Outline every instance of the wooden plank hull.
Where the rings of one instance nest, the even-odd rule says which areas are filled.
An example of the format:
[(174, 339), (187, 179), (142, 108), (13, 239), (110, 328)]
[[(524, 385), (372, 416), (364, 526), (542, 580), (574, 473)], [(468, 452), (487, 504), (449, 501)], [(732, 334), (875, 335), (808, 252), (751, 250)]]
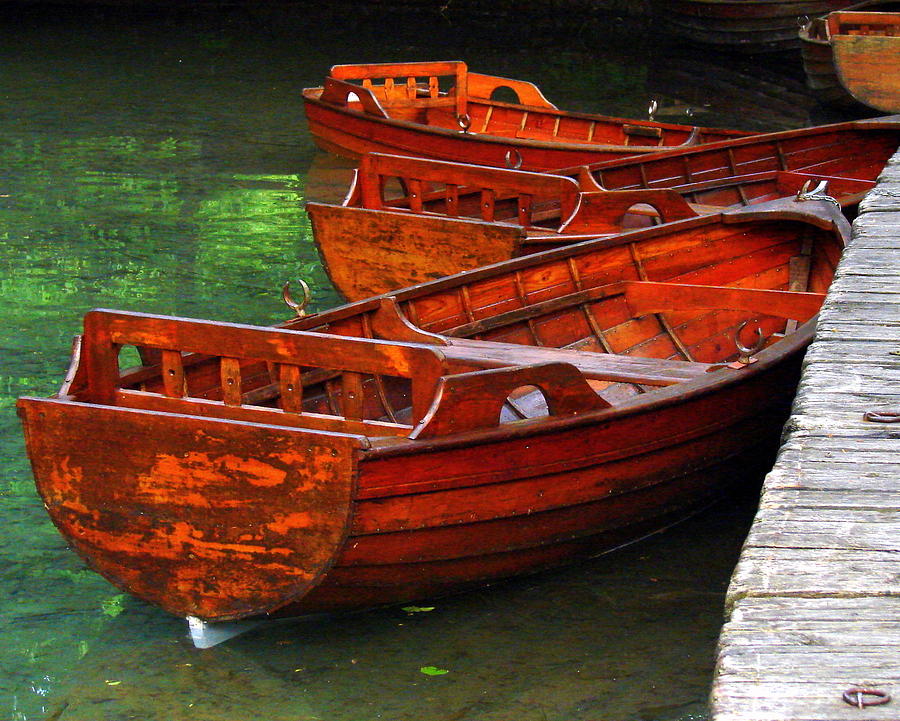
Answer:
[[(407, 497), (392, 499), (376, 497), (359, 502), (351, 539), (326, 580), (306, 597), (285, 610), (290, 613), (326, 610), (330, 607), (356, 608), (374, 603), (390, 603), (450, 592), (596, 555), (662, 530), (715, 502), (733, 489), (737, 472), (734, 459), (749, 448), (768, 446), (779, 436), (799, 374), (799, 356), (785, 366), (764, 375), (756, 389), (730, 389), (692, 403), (678, 404), (588, 429), (571, 429), (494, 445), (447, 452), (446, 462), (440, 452), (426, 465), (428, 482), (440, 481), (434, 468), (485, 467), (487, 458), (528, 459), (529, 464), (493, 464), (490, 482), (473, 487), (469, 483), (422, 495), (413, 505)], [(379, 462), (378, 475), (400, 473), (412, 481), (419, 481), (412, 459)], [(719, 418), (721, 409), (733, 402), (754, 416)], [(407, 515), (401, 528), (389, 523), (399, 505)], [(361, 468), (360, 485), (365, 485), (367, 469)]]
[[(527, 170), (544, 170), (655, 151), (662, 147), (710, 142), (746, 134), (741, 132), (559, 111), (530, 83), (467, 72), (464, 62), (446, 63), (417, 63), (369, 66), (335, 66), (324, 87), (304, 89), (303, 98), (309, 130), (319, 148), (354, 159), (372, 151), (504, 167), (520, 167)], [(456, 73), (456, 88), (424, 97), (424, 89), (404, 95), (395, 88), (416, 87), (415, 80), (430, 76), (436, 89), (438, 74)], [(518, 103), (492, 101), (490, 93), (498, 88), (510, 90), (520, 99)], [(395, 76), (406, 76), (413, 84), (394, 83)], [(372, 79), (387, 79), (386, 85), (371, 85)], [(368, 84), (360, 86), (348, 82), (361, 78)], [(468, 96), (459, 86), (468, 87)]]
[[(90, 311), (71, 375), (56, 398), (21, 398), (19, 407), (37, 485), (55, 524), (88, 564), (121, 588), (176, 614), (215, 620), (363, 607), (454, 591), (602, 552), (670, 525), (720, 497), (734, 477), (727, 463), (778, 434), (821, 303), (843, 246), (845, 221), (826, 202), (816, 216), (771, 209), (695, 218), (516, 259), (376, 297), (270, 328), (110, 311)], [(741, 361), (734, 336), (752, 321), (763, 340)], [(122, 346), (137, 347), (145, 365), (120, 370), (118, 356)]]
[(840, 0), (675, 0), (664, 4), (665, 18), (674, 31), (694, 42), (715, 45), (746, 52), (784, 51), (799, 47), (797, 31), (804, 21), (847, 6), (852, 3)]

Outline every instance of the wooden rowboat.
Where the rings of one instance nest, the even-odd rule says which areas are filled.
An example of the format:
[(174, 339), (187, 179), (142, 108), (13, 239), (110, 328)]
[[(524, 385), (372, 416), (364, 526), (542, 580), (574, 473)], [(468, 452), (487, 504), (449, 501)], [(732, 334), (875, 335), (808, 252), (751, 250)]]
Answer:
[[(529, 170), (543, 170), (656, 151), (666, 147), (701, 143), (747, 135), (736, 131), (616, 118), (557, 110), (533, 83), (470, 72), (463, 61), (442, 62), (347, 65), (333, 66), (322, 87), (304, 89), (303, 98), (309, 129), (316, 143), (326, 151), (354, 158), (369, 152), (382, 152), (497, 166), (514, 166)], [(513, 95), (517, 102), (504, 102), (493, 98), (499, 91)]]
[(850, 216), (900, 142), (900, 122), (896, 119), (878, 119), (774, 133), (629, 159), (625, 159), (542, 174), (374, 154), (363, 159), (344, 204), (307, 203), (307, 208), (319, 252), (331, 282), (346, 299), (353, 300), (559, 245), (618, 232), (630, 226), (667, 221), (789, 197), (829, 194)]
[[(858, 103), (844, 88), (837, 76), (828, 28), (827, 15), (814, 17), (800, 29), (799, 34), (802, 61), (807, 85), (814, 93), (821, 103), (839, 106), (859, 107)], [(845, 8), (846, 10), (876, 12), (900, 12), (900, 2), (892, 2), (888, 0), (867, 0)]]
[[(92, 568), (123, 589), (177, 615), (220, 621), (255, 616), (356, 608), (432, 596), (600, 553), (667, 526), (719, 498), (735, 475), (730, 461), (780, 432), (806, 346), (846, 238), (847, 222), (829, 203), (789, 206), (699, 217), (536, 254), (298, 319), (272, 328), (101, 310), (88, 312), (65, 384), (53, 398), (21, 398), (18, 405), (38, 490), (61, 533)], [(120, 370), (120, 350), (136, 346), (144, 365)]]
[(828, 15), (826, 22), (834, 58), (834, 66), (841, 85), (858, 101), (872, 108), (885, 112), (900, 112), (900, 13), (896, 12), (835, 12)]
[(746, 52), (765, 52), (790, 50), (798, 46), (798, 28), (810, 19), (851, 5), (847, 0), (662, 0), (659, 4), (659, 12), (673, 31), (693, 42)]

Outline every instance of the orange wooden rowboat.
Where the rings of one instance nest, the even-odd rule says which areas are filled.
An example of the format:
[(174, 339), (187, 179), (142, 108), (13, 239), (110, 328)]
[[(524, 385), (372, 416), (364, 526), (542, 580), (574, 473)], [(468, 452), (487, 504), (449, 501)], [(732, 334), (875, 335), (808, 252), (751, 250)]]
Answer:
[[(322, 87), (304, 89), (303, 98), (309, 129), (317, 144), (324, 150), (353, 158), (368, 152), (383, 152), (497, 166), (514, 166), (529, 170), (544, 170), (657, 151), (665, 147), (696, 144), (747, 135), (736, 131), (643, 121), (561, 111), (548, 101), (536, 86), (528, 82), (469, 72), (464, 61), (345, 65), (333, 66)], [(491, 97), (502, 88), (516, 97), (518, 102), (502, 102)]]
[(884, 112), (900, 113), (900, 12), (869, 12), (830, 12), (826, 22), (833, 53), (835, 70), (842, 85), (855, 99), (871, 107)]
[(570, 242), (618, 232), (629, 226), (672, 220), (789, 197), (828, 194), (851, 214), (900, 142), (898, 119), (877, 119), (767, 134), (685, 150), (676, 150), (543, 174), (374, 154), (363, 158), (348, 196), (342, 205), (308, 203), (307, 207), (319, 252), (332, 283), (346, 299), (352, 300)]
[[(730, 461), (779, 433), (820, 306), (848, 234), (846, 220), (827, 202), (797, 205), (699, 217), (536, 254), (290, 321), (274, 328), (100, 310), (88, 312), (65, 384), (53, 398), (21, 398), (18, 405), (38, 490), (61, 533), (90, 566), (121, 588), (174, 614), (211, 621), (364, 607), (442, 594), (602, 552), (670, 525), (720, 497), (734, 476)], [(136, 346), (144, 365), (120, 370), (120, 350)]]

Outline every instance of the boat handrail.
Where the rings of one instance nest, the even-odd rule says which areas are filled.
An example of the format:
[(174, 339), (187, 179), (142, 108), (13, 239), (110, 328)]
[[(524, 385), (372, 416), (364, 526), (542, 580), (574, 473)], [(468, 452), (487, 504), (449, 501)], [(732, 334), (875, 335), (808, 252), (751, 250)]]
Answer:
[(396, 203), (390, 206), (384, 196), (386, 178), (398, 178), (405, 187), (409, 209), (414, 212), (423, 212), (427, 198), (423, 187), (424, 183), (436, 183), (445, 187), (433, 196), (446, 200), (447, 215), (457, 217), (460, 192), (481, 193), (479, 212), (481, 219), (492, 222), (494, 218), (494, 204), (496, 200), (513, 197), (518, 198), (517, 215), (519, 224), (527, 226), (532, 224), (536, 198), (558, 202), (563, 220), (568, 219), (576, 209), (579, 192), (576, 181), (564, 176), (383, 154), (372, 153), (363, 156), (355, 180), (356, 186), (348, 197), (358, 198), (363, 208), (381, 210), (396, 210)]
[[(447, 104), (448, 98), (454, 106), (457, 118), (464, 116), (467, 110), (468, 76), (466, 63), (460, 61), (389, 63), (379, 64), (335, 65), (330, 70), (329, 79), (340, 81), (360, 80), (362, 87), (380, 95), (382, 102), (388, 105), (396, 104), (426, 107), (431, 104)], [(443, 94), (439, 86), (439, 77), (451, 76), (455, 84)], [(418, 78), (427, 78), (427, 83), (423, 86), (418, 83)], [(374, 85), (371, 80), (383, 80), (381, 85)], [(399, 77), (403, 82), (394, 82)]]
[(185, 367), (198, 358), (219, 360), (219, 393), (226, 406), (241, 406), (245, 401), (241, 372), (254, 363), (265, 365), (281, 393), (282, 409), (302, 413), (302, 368), (323, 368), (339, 377), (343, 393), (343, 416), (351, 420), (362, 420), (364, 373), (411, 379), (413, 421), (422, 417), (431, 403), (437, 379), (444, 373), (444, 357), (439, 348), (424, 345), (302, 331), (99, 309), (85, 315), (82, 357), (86, 378), (86, 399), (93, 403), (113, 405), (124, 380), (119, 368), (119, 354), (122, 346), (154, 349), (158, 352), (159, 366), (154, 375), (161, 380), (163, 395), (173, 398), (186, 397)]

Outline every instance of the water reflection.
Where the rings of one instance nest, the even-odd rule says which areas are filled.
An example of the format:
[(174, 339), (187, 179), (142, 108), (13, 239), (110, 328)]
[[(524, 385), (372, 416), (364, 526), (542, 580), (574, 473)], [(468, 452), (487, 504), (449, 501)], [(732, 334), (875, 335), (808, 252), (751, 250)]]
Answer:
[[(155, 719), (237, 719), (263, 708), (270, 719), (394, 719), (414, 716), (424, 721), (454, 719), (520, 719), (524, 721), (598, 719), (686, 719), (701, 717), (720, 614), (709, 609), (720, 604), (732, 553), (736, 552), (736, 530), (743, 530), (751, 497), (658, 538), (591, 563), (416, 607), (383, 609), (361, 614), (285, 621), (271, 624), (201, 654), (190, 647), (177, 620), (165, 618), (136, 601), (124, 600), (124, 613), (104, 625), (104, 641), (80, 658), (77, 676), (56, 699), (67, 720), (146, 718), (150, 706)], [(722, 536), (732, 539), (728, 554), (709, 555), (708, 548), (719, 543)], [(420, 670), (430, 665), (448, 673), (430, 677)]]
[[(194, 651), (185, 640), (184, 623), (122, 595), (67, 550), (35, 494), (13, 405), (20, 394), (52, 394), (63, 377), (70, 341), (87, 309), (97, 306), (267, 324), (289, 316), (278, 297), (282, 281), (299, 276), (309, 280), (319, 309), (337, 302), (318, 262), (303, 207), (306, 198), (340, 198), (349, 178), (347, 163), (316, 153), (304, 129), (299, 89), (318, 84), (331, 63), (464, 57), (474, 70), (534, 80), (559, 107), (644, 117), (651, 98), (659, 101), (658, 119), (773, 130), (804, 125), (815, 112), (794, 68), (748, 66), (669, 48), (623, 20), (583, 23), (573, 35), (553, 20), (466, 24), (452, 12), (405, 20), (355, 4), (354, 23), (335, 8), (334, 24), (261, 6), (206, 15), (125, 16), (116, 11), (4, 10), (0, 124), (0, 386), (0, 584), (0, 714), (13, 719), (307, 719), (568, 719), (692, 719), (703, 715), (725, 584), (752, 511), (752, 497), (657, 538), (593, 563), (437, 602), (434, 611), (410, 614), (398, 609), (272, 625), (205, 653)], [(432, 677), (419, 670), (428, 665), (449, 671)]]

